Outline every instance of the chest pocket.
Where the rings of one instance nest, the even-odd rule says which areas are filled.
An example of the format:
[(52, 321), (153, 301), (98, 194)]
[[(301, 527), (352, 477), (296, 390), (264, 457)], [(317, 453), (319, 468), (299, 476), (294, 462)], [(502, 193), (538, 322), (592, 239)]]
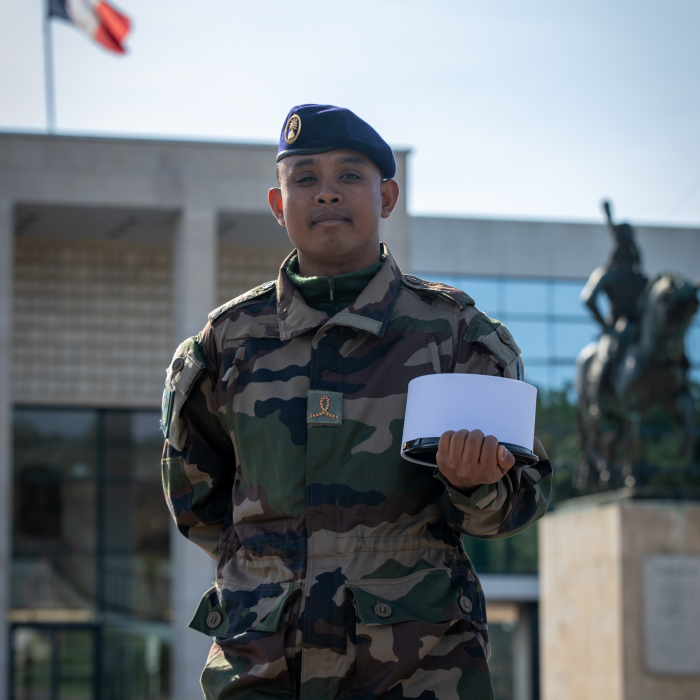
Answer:
[(261, 339), (262, 338), (279, 338), (279, 326), (276, 324), (248, 323), (228, 323), (224, 332), (223, 341), (223, 349), (239, 347), (247, 338)]

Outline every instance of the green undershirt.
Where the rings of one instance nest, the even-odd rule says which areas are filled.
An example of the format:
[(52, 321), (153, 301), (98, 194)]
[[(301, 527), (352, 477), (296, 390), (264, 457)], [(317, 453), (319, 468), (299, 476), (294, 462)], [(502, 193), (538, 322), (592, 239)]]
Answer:
[(332, 278), (324, 277), (304, 277), (299, 274), (298, 256), (295, 254), (286, 266), (286, 272), (289, 279), (299, 291), (308, 305), (313, 308), (324, 312), (331, 317), (354, 302), (367, 285), (377, 273), (386, 259), (386, 255), (382, 254), (380, 261), (369, 267), (358, 272), (341, 275)]

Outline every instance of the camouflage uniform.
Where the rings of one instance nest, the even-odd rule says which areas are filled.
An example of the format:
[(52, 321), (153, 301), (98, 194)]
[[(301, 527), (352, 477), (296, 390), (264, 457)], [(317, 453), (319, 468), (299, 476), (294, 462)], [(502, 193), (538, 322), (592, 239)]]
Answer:
[(485, 700), (494, 697), (487, 662), (489, 647), (483, 591), (460, 539), (464, 533), (489, 540), (518, 533), (544, 514), (550, 496), (551, 468), (546, 458), (535, 468), (513, 467), (499, 483), (481, 486), (469, 495), (454, 488), (436, 471), (401, 459), (400, 446), (408, 381), (423, 374), (453, 372), (516, 376), (520, 352), (506, 329), (477, 310), (471, 297), (454, 288), (402, 274), (385, 246), (386, 262), (353, 304), (331, 318), (308, 306), (282, 267), (277, 283), (268, 282), (215, 310), (202, 334), (181, 344), (167, 373), (163, 420), (167, 435), (163, 463), (163, 483), (169, 506), (181, 532), (217, 559), (217, 583), (204, 596), (190, 627), (216, 638), (201, 679), (206, 698), (421, 698)]

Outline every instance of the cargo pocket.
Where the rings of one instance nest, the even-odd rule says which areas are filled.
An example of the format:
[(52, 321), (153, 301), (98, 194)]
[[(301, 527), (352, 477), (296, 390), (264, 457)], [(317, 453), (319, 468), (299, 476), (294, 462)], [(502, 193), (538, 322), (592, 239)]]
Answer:
[[(356, 677), (358, 694), (387, 692), (397, 684), (402, 685), (404, 696), (411, 697), (420, 689), (414, 684), (427, 682), (437, 697), (458, 697), (455, 686), (449, 685), (458, 681), (467, 667), (480, 671), (490, 686), (487, 663), (488, 644), (484, 596), (478, 581), (467, 569), (427, 569), (402, 578), (349, 580), (345, 583), (352, 593), (356, 614)], [(434, 686), (446, 685), (439, 693)]]
[(302, 582), (262, 585), (257, 587), (227, 580), (221, 580), (203, 596), (189, 627), (209, 636), (215, 636), (218, 649), (212, 650), (202, 675), (202, 684), (206, 697), (218, 697), (216, 687), (225, 695), (233, 689), (256, 687), (292, 691), (292, 679), (285, 650), (294, 638), (296, 614)]

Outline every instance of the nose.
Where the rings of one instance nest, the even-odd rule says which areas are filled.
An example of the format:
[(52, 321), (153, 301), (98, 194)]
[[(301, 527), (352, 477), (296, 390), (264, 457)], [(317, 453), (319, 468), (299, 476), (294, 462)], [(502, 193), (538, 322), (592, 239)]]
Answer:
[(324, 205), (333, 204), (338, 205), (342, 203), (343, 199), (341, 193), (332, 191), (330, 187), (324, 186), (315, 198), (315, 203), (318, 205)]

